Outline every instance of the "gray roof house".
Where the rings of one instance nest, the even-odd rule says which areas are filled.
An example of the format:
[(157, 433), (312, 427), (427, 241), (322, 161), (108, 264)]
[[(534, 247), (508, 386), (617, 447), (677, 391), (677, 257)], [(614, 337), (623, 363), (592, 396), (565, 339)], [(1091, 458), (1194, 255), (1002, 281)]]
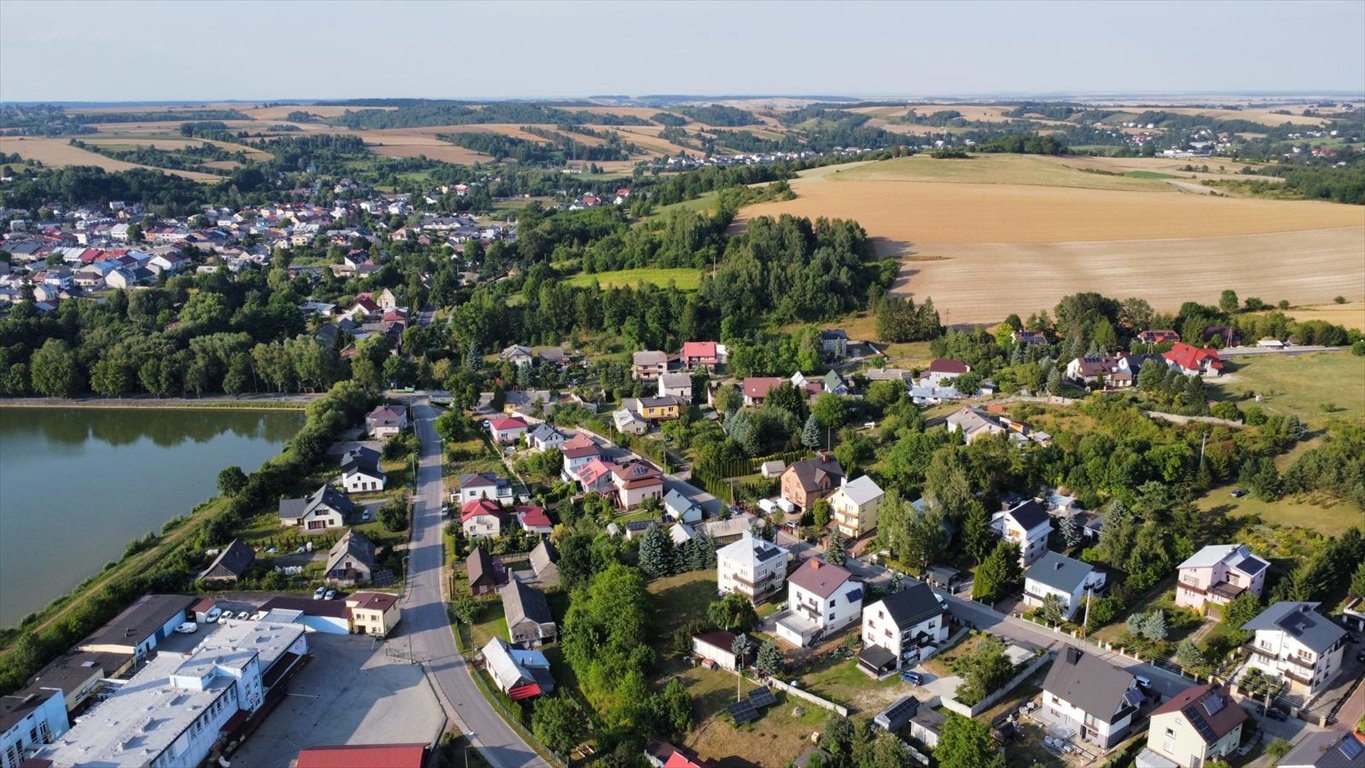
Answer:
[(324, 573), (325, 581), (331, 586), (350, 586), (372, 582), (378, 567), (375, 558), (375, 548), (372, 542), (363, 535), (354, 530), (350, 530), (330, 549)]
[(546, 422), (542, 422), (533, 429), (527, 436), (529, 443), (537, 450), (541, 451), (560, 448), (565, 442), (565, 435)]
[(557, 627), (543, 593), (512, 577), (500, 591), (511, 642), (527, 647), (533, 647), (556, 640)]
[(1365, 768), (1365, 746), (1350, 733), (1341, 731), (1327, 731), (1309, 734), (1289, 751), (1277, 764), (1281, 768)]
[(329, 485), (324, 485), (307, 497), (291, 499), (283, 499), (279, 502), (278, 513), (282, 525), (302, 528), (306, 532), (319, 532), (329, 528), (345, 526), (353, 520), (358, 510), (348, 497)]
[(529, 558), (532, 570), (538, 582), (548, 586), (558, 586), (560, 579), (558, 564), (559, 554), (553, 543), (547, 538), (542, 538), (540, 542), (531, 552)]
[(663, 500), (665, 515), (670, 519), (685, 523), (691, 523), (698, 522), (703, 519), (703, 511), (700, 506), (680, 493), (677, 489), (672, 489), (665, 496)]
[(1281, 631), (1290, 634), (1301, 644), (1319, 653), (1326, 652), (1346, 635), (1346, 631), (1315, 611), (1319, 604), (1282, 601), (1271, 605), (1255, 618), (1243, 625), (1243, 629), (1252, 631), (1263, 630)]
[(1048, 550), (1025, 573), (1025, 603), (1034, 607), (1041, 606), (1048, 597), (1055, 596), (1063, 606), (1063, 617), (1069, 619), (1083, 602), (1084, 592), (1103, 589), (1106, 579), (1105, 574), (1087, 563)]
[(1074, 646), (1065, 645), (1055, 660), (1045, 680), (1041, 716), (1061, 728), (1071, 730), (1085, 740), (1107, 750), (1127, 735), (1143, 696), (1137, 691), (1134, 676)]
[(255, 558), (255, 551), (239, 539), (233, 539), (217, 556), (206, 570), (197, 577), (199, 581), (234, 582), (244, 576), (254, 562)]

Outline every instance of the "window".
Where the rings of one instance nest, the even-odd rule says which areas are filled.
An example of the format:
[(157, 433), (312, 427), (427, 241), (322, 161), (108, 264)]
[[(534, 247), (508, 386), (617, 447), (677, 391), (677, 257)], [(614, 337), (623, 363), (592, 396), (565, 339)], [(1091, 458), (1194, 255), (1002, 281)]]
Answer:
[(836, 601), (832, 597), (829, 601), (829, 605), (830, 607), (834, 607)]

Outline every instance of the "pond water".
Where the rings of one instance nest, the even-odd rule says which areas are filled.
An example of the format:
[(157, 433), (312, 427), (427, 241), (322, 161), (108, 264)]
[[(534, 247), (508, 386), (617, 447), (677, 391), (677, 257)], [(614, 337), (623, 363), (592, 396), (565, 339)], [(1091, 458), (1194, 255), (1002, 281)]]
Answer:
[(191, 511), (199, 503), (216, 494), (217, 473), (226, 466), (237, 465), (249, 473), (276, 454), (304, 423), (304, 413), (295, 410), (39, 408), (0, 408), (0, 626), (12, 626), (118, 558), (131, 540), (160, 529), (168, 520)]

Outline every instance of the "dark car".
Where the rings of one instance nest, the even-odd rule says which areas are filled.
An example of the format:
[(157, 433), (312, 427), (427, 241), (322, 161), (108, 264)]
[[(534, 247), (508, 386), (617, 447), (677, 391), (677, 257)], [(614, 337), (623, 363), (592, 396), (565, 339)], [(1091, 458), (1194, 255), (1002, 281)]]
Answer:
[(1288, 713), (1281, 709), (1277, 708), (1270, 708), (1265, 711), (1265, 716), (1271, 719), (1283, 722), (1288, 719)]
[(1231, 491), (1231, 496), (1234, 498), (1240, 498), (1246, 495), (1247, 491), (1241, 488), (1237, 488)]
[(922, 678), (920, 674), (912, 671), (902, 671), (900, 674), (900, 678), (907, 683), (914, 685), (920, 685), (922, 682)]

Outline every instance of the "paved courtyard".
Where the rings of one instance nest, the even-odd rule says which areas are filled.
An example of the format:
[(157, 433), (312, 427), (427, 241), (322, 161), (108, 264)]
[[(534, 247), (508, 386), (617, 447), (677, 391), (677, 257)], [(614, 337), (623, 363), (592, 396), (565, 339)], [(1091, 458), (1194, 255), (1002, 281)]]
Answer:
[[(301, 748), (326, 745), (433, 742), (446, 719), (420, 667), (386, 655), (385, 644), (364, 636), (309, 633), (307, 637), (313, 661), (291, 681), (288, 695), (230, 759), (233, 765), (261, 768), (286, 768)], [(401, 640), (389, 640), (392, 648), (406, 650)]]

